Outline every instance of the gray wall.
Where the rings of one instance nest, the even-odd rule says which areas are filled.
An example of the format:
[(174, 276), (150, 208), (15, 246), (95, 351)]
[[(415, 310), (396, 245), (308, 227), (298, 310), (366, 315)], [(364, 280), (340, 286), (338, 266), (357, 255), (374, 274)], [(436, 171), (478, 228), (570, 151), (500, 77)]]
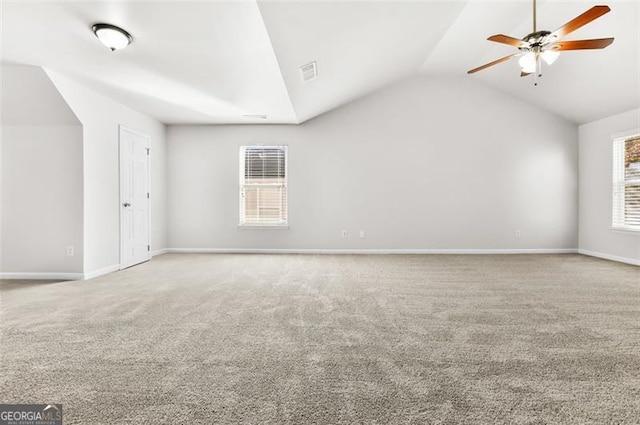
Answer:
[[(4, 275), (18, 273), (17, 277), (43, 273), (57, 273), (73, 276), (83, 271), (83, 207), (82, 126), (41, 68), (25, 66), (2, 66), (2, 91), (1, 173), (0, 270)], [(68, 246), (73, 247), (74, 256), (67, 255)]]
[[(297, 126), (170, 126), (168, 132), (168, 170), (169, 244), (170, 248), (205, 249), (473, 249), (575, 249), (577, 245), (577, 126), (466, 78), (431, 78), (419, 76)], [(289, 230), (238, 229), (238, 151), (241, 144), (283, 144), (289, 145)], [(349, 230), (349, 239), (339, 237), (342, 229)], [(359, 230), (366, 231), (366, 239), (358, 239)], [(522, 237), (515, 237), (515, 230), (521, 230)]]
[(599, 120), (580, 126), (579, 131), (580, 172), (579, 177), (580, 181), (579, 228), (580, 236), (579, 247), (582, 252), (603, 257), (624, 261), (640, 265), (640, 232), (623, 231), (611, 229), (612, 217), (612, 136), (625, 132), (632, 132), (640, 133), (640, 108)]

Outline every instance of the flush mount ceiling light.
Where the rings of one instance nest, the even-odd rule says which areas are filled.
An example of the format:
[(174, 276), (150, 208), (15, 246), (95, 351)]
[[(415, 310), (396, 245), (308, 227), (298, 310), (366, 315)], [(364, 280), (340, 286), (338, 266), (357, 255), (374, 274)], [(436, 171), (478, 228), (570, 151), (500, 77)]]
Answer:
[(92, 25), (92, 29), (97, 38), (106, 46), (113, 51), (125, 48), (127, 46), (131, 43), (132, 37), (128, 32), (116, 26), (103, 23)]

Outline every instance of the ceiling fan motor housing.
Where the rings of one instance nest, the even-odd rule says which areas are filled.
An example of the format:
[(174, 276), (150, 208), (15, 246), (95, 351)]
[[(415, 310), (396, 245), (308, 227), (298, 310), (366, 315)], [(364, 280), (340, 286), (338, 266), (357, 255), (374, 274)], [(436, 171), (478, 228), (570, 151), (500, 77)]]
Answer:
[[(544, 30), (540, 31), (537, 31), (527, 35), (522, 40), (527, 43), (529, 48), (543, 45), (549, 43), (548, 36), (552, 33), (549, 31)], [(527, 47), (523, 46), (525, 50), (528, 50)]]

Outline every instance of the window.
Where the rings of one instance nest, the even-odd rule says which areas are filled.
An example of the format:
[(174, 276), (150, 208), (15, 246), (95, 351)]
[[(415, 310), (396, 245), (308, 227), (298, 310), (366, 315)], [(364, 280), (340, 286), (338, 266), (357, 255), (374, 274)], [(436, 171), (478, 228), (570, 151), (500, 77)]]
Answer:
[(614, 140), (613, 155), (613, 222), (612, 224), (614, 228), (618, 228), (632, 230), (640, 230), (640, 134), (630, 138), (623, 138)]
[(240, 225), (249, 226), (253, 225), (262, 226), (284, 226), (288, 225), (287, 208), (287, 146), (241, 146), (240, 154)]

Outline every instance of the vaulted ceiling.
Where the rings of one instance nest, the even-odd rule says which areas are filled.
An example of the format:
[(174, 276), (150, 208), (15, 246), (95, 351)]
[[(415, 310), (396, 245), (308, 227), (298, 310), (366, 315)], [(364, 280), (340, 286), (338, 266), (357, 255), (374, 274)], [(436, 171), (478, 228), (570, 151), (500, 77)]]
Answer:
[[(300, 123), (414, 74), (458, 76), (486, 84), (580, 124), (640, 106), (640, 1), (607, 2), (613, 11), (571, 34), (567, 39), (615, 37), (615, 42), (605, 50), (564, 52), (554, 65), (545, 69), (537, 87), (532, 77), (520, 78), (516, 59), (469, 76), (467, 70), (514, 52), (515, 48), (486, 41), (489, 35), (501, 33), (520, 38), (531, 32), (532, 5), (530, 1), (438, 1), (390, 2), (230, 1), (156, 2), (152, 1), (70, 2), (2, 1), (2, 61), (40, 66), (63, 73), (85, 85), (166, 123)], [(539, 1), (538, 6), (538, 28), (554, 30), (597, 3), (586, 1)], [(120, 26), (133, 34), (133, 43), (122, 51), (110, 52), (92, 35), (91, 26), (100, 21)], [(300, 66), (316, 61), (318, 77), (306, 83), (301, 77)]]

